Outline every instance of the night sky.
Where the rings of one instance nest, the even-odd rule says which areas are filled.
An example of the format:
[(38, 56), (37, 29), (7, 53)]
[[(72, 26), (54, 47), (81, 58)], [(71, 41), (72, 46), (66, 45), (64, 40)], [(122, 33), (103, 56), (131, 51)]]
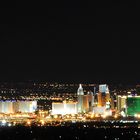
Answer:
[(13, 81), (36, 80), (56, 81), (65, 82), (86, 82), (99, 83), (103, 82), (114, 83), (140, 83), (140, 44), (139, 7), (137, 3), (122, 3), (119, 1), (100, 1), (96, 2), (75, 0), (61, 1), (45, 3), (37, 1), (31, 3), (27, 2), (22, 3), (20, 2), (13, 3), (13, 0), (10, 3), (4, 2), (0, 4), (1, 19), (0, 26), (0, 81)]

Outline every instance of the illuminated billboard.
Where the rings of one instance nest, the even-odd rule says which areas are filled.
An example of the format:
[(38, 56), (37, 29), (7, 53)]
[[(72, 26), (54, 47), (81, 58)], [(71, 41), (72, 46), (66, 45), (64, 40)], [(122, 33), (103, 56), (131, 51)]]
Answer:
[(127, 102), (127, 115), (130, 116), (134, 116), (136, 114), (140, 114), (140, 96), (129, 97), (128, 95)]

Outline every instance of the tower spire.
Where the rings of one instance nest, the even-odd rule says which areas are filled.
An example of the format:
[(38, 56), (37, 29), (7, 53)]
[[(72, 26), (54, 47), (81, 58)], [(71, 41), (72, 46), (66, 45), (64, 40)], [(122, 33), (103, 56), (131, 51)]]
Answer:
[(79, 95), (84, 95), (84, 90), (83, 92), (82, 84), (79, 84), (79, 87), (77, 93)]
[(79, 84), (79, 88), (82, 88), (82, 84)]
[(109, 93), (109, 89), (107, 85), (106, 89), (106, 93)]

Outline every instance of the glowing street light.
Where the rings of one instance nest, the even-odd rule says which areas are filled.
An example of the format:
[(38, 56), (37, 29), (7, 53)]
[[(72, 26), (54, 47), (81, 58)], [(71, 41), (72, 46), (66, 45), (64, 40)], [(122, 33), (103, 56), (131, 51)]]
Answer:
[(116, 114), (114, 117), (115, 119), (119, 117), (117, 116)]
[(45, 123), (45, 121), (44, 120), (40, 120), (41, 124), (44, 125)]
[(27, 125), (31, 125), (31, 122), (29, 121), (27, 121)]
[(2, 120), (2, 125), (6, 125), (6, 120)]

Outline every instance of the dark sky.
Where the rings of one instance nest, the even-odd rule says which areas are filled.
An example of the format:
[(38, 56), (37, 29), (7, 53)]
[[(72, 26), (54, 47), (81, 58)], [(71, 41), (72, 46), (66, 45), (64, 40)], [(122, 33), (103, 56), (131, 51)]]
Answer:
[(43, 80), (50, 81), (85, 82), (91, 82), (96, 83), (100, 82), (127, 83), (140, 83), (140, 48), (140, 43), (139, 8), (137, 3), (122, 3), (119, 1), (100, 1), (96, 2), (92, 1), (69, 0), (67, 1), (61, 1), (46, 3), (35, 1), (31, 3), (27, 2), (22, 3), (18, 1), (14, 3), (7, 3), (5, 2), (0, 4), (1, 19), (0, 26), (0, 80), (3, 81)]

